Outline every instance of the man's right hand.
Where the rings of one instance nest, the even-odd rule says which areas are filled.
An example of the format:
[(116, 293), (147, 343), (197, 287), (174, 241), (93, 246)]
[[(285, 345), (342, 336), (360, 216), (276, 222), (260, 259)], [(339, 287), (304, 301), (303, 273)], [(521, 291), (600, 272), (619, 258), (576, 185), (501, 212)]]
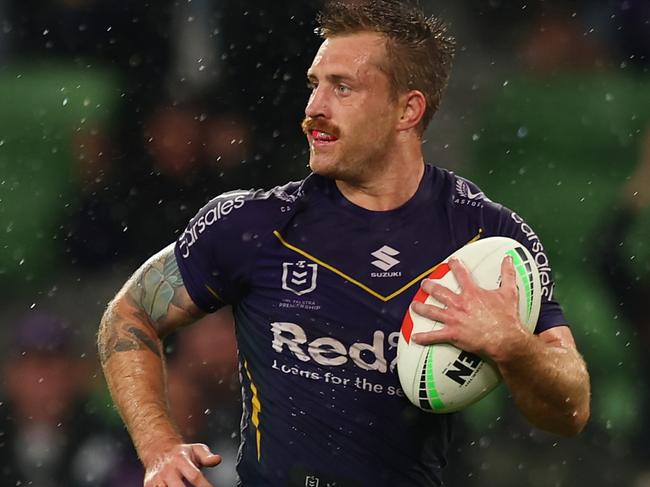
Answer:
[(184, 480), (194, 487), (214, 487), (203, 475), (200, 470), (201, 467), (213, 467), (219, 464), (222, 460), (220, 456), (212, 453), (206, 445), (198, 444), (183, 444), (177, 445), (146, 465), (146, 471), (144, 481), (144, 487), (183, 487), (187, 485)]

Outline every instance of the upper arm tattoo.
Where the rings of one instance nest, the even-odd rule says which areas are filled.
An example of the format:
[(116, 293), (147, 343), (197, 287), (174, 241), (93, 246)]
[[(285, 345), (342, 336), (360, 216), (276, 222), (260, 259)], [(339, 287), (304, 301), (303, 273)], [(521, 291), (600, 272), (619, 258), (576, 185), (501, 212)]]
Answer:
[(173, 329), (186, 325), (200, 318), (203, 314), (191, 299), (185, 288), (175, 257), (172, 244), (147, 261), (126, 284), (125, 289), (126, 293), (119, 296), (109, 307), (102, 321), (99, 336), (99, 346), (100, 358), (103, 364), (115, 353), (139, 350), (150, 351), (162, 358), (160, 338)]
[(201, 317), (202, 313), (189, 297), (179, 270), (174, 253), (172, 244), (148, 261), (136, 274), (130, 283), (128, 295), (135, 305), (150, 317), (150, 323), (159, 334), (187, 324)]
[(184, 284), (173, 253), (160, 255), (159, 259), (153, 261), (146, 267), (142, 270), (140, 275), (131, 289), (130, 294), (147, 314), (155, 321), (164, 316), (168, 311), (169, 305), (173, 302), (175, 297), (178, 299), (175, 292)]

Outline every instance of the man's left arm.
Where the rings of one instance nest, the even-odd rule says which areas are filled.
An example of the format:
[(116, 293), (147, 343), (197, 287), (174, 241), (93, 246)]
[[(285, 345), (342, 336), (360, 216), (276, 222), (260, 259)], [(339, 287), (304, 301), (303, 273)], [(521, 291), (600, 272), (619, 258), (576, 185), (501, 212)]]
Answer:
[(426, 279), (422, 285), (424, 290), (443, 304), (445, 308), (413, 302), (413, 309), (416, 313), (446, 325), (439, 330), (414, 335), (413, 340), (421, 344), (450, 343), (462, 349), (487, 358), (496, 364), (514, 399), (516, 405), (531, 423), (544, 430), (566, 436), (578, 434), (584, 427), (590, 415), (590, 388), (589, 377), (585, 363), (578, 351), (570, 329), (566, 326), (551, 328), (537, 335), (529, 334), (520, 324), (517, 307), (516, 273), (511, 259), (506, 258), (502, 266), (502, 284), (498, 290), (484, 290), (475, 283), (466, 267), (460, 261), (452, 259), (449, 264), (461, 288), (461, 293), (457, 294), (445, 287)]
[(545, 331), (537, 335), (529, 335), (509, 354), (502, 356), (497, 365), (504, 380), (511, 392), (516, 405), (532, 424), (544, 430), (567, 436), (578, 434), (586, 424), (590, 413), (589, 400), (590, 392), (589, 377), (585, 363), (577, 349), (570, 329), (566, 326), (559, 326)]

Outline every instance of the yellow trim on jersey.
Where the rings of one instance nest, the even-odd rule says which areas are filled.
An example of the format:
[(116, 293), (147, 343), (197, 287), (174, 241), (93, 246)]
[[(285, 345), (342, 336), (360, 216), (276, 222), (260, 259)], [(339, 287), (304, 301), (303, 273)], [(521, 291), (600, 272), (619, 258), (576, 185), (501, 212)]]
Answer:
[[(283, 246), (297, 253), (315, 263), (327, 269), (367, 292), (381, 301), (386, 302), (401, 294), (413, 285), (426, 277), (437, 268), (441, 264), (437, 264), (425, 271), (410, 281), (405, 285), (396, 291), (386, 296), (382, 295), (376, 291), (331, 265), (287, 242), (276, 229), (273, 233)], [(467, 243), (471, 243), (480, 239), (484, 229), (479, 229), (479, 233), (471, 240)]]
[(221, 296), (208, 285), (206, 284), (205, 286), (210, 293), (216, 298), (220, 301), (225, 304), (227, 304), (223, 298), (221, 298)]
[(252, 405), (252, 413), (251, 417), (252, 422), (255, 427), (256, 431), (256, 435), (257, 457), (259, 463), (261, 460), (261, 433), (259, 427), (260, 422), (259, 417), (261, 410), (261, 404), (259, 398), (258, 390), (253, 381), (246, 361), (244, 361), (244, 367), (248, 378), (250, 382), (250, 388), (252, 392), (252, 397), (251, 401)]
[(471, 239), (468, 243), (468, 244), (471, 243), (478, 241), (481, 237), (483, 233), (483, 229), (481, 228), (479, 228), (479, 230), (476, 236)]

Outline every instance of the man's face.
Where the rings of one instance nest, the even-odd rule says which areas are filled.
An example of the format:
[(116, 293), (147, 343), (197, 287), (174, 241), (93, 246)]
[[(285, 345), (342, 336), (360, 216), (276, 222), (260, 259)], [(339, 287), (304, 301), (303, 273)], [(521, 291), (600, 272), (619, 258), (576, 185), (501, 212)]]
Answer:
[(399, 119), (398, 105), (391, 96), (389, 78), (379, 67), (387, 56), (384, 37), (374, 33), (359, 33), (327, 39), (321, 46), (307, 74), (313, 89), (305, 111), (306, 117), (303, 125), (310, 147), (310, 167), (316, 173), (351, 183), (362, 183), (374, 172), (382, 169), (387, 162), (389, 151), (397, 136), (396, 125)]

